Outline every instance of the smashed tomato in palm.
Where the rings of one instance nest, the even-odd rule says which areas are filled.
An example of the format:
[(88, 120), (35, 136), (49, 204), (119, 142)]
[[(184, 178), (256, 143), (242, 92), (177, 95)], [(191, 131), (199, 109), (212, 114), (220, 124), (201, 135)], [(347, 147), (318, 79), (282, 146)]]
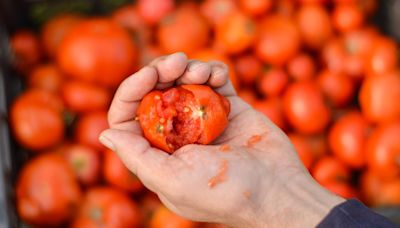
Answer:
[(184, 85), (171, 88), (165, 91), (156, 90), (151, 92), (144, 97), (138, 109), (137, 114), (145, 136), (150, 142), (154, 146), (171, 153), (183, 146), (189, 144), (208, 144), (218, 137), (224, 130), (228, 124), (228, 115), (230, 111), (230, 104), (227, 99), (214, 91), (210, 87), (203, 85)]

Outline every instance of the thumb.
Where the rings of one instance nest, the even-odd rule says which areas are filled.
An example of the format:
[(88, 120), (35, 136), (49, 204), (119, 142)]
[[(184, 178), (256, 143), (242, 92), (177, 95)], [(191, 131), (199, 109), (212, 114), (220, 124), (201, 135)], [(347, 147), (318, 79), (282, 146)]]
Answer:
[(162, 187), (165, 181), (165, 177), (169, 172), (168, 167), (172, 167), (165, 163), (173, 161), (168, 154), (160, 150), (151, 147), (148, 141), (141, 136), (128, 131), (113, 129), (107, 129), (100, 134), (99, 141), (108, 148), (118, 154), (125, 166), (141, 180), (145, 186), (154, 191)]

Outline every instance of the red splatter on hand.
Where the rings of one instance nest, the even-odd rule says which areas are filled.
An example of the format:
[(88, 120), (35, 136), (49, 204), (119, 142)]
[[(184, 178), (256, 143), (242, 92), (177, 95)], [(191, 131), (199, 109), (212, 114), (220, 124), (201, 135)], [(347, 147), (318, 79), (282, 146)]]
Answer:
[(218, 184), (222, 183), (227, 180), (226, 173), (228, 169), (228, 161), (226, 160), (222, 160), (219, 167), (219, 170), (216, 176), (213, 177), (209, 180), (208, 185), (211, 188), (215, 187)]
[(221, 152), (229, 152), (231, 149), (230, 145), (226, 144), (222, 145), (221, 145), (219, 149)]
[(252, 147), (257, 143), (260, 141), (261, 141), (262, 137), (261, 135), (254, 135), (250, 137), (247, 142), (247, 147)]
[(250, 199), (252, 195), (252, 193), (248, 190), (247, 190), (243, 192), (243, 195), (248, 199)]

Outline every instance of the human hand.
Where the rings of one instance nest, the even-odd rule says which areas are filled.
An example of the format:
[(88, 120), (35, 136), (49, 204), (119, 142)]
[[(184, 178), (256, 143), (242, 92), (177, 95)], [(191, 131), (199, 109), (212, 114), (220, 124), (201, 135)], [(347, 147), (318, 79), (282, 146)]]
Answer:
[[(237, 227), (290, 226), (315, 226), (329, 211), (333, 207), (344, 200), (332, 195), (318, 186), (302, 165), (292, 145), (284, 133), (263, 115), (255, 111), (237, 96), (228, 78), (228, 69), (223, 63), (215, 61), (207, 63), (193, 60), (189, 61), (183, 53), (176, 53), (156, 60), (125, 80), (117, 91), (109, 111), (109, 122), (110, 128), (101, 134), (100, 141), (119, 155), (124, 163), (148, 188), (156, 193), (167, 207), (181, 216), (197, 221), (217, 222)], [(172, 155), (151, 146), (143, 136), (139, 123), (134, 120), (136, 110), (142, 98), (153, 89), (169, 88), (175, 84), (208, 84), (222, 95), (228, 98), (231, 104), (230, 122), (224, 133), (211, 145), (186, 145), (175, 151)]]

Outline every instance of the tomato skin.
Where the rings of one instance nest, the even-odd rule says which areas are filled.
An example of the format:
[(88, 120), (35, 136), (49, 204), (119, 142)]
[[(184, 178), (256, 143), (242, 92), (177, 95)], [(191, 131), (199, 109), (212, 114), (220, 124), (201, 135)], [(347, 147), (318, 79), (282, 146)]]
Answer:
[(162, 20), (163, 16), (164, 17), (173, 10), (174, 6), (174, 1), (172, 0), (140, 0), (137, 2), (138, 12), (145, 22), (150, 25), (153, 25), (157, 23)]
[(66, 160), (78, 179), (83, 185), (88, 186), (93, 185), (98, 182), (100, 175), (100, 168), (101, 164), (100, 159), (99, 152), (88, 146), (83, 145), (75, 143), (73, 144), (65, 145), (65, 147), (61, 149), (61, 153)]
[(90, 112), (85, 114), (80, 117), (76, 123), (74, 133), (76, 141), (80, 143), (85, 145), (90, 146), (100, 151), (102, 151), (106, 148), (99, 142), (98, 138), (102, 131), (106, 130), (109, 126), (108, 127), (107, 112), (105, 111), (96, 111), (94, 112)]
[(323, 185), (324, 187), (333, 193), (346, 199), (357, 198), (358, 196), (358, 195), (355, 189), (349, 184), (342, 182), (330, 182)]
[(72, 171), (65, 160), (57, 154), (51, 153), (45, 153), (27, 162), (20, 172), (16, 186), (16, 190), (17, 210), (22, 219), (26, 222), (40, 226), (52, 225), (53, 226), (59, 225), (71, 218), (80, 201), (81, 193), (78, 183)]
[(239, 57), (238, 57), (236, 61), (235, 62), (235, 68), (238, 76), (242, 84), (247, 85), (252, 85), (256, 80), (259, 75), (261, 75), (262, 71), (262, 65), (261, 61), (256, 58), (255, 56), (251, 55), (243, 55)]
[(190, 55), (191, 54), (205, 46), (209, 38), (210, 29), (205, 19), (203, 18), (195, 7), (191, 5), (183, 5), (173, 12), (165, 17), (161, 22), (158, 28), (156, 36), (160, 46), (166, 53), (183, 52)]
[(342, 107), (348, 104), (351, 100), (355, 91), (355, 87), (353, 82), (349, 76), (342, 74), (338, 73), (334, 73), (327, 70), (323, 70), (319, 75), (317, 79), (318, 84), (324, 94), (330, 101), (334, 107)]
[(22, 146), (33, 151), (38, 151), (50, 148), (60, 143), (64, 136), (65, 125), (61, 114), (62, 108), (62, 103), (58, 97), (46, 91), (34, 90), (28, 90), (17, 98), (12, 105), (10, 111), (10, 124), (16, 139)]
[(249, 17), (243, 14), (244, 13), (233, 13), (218, 25), (216, 29), (216, 42), (220, 43), (222, 49), (227, 53), (232, 54), (236, 54), (242, 52), (248, 48), (252, 45), (256, 37), (256, 25), (254, 21)]
[(264, 14), (272, 9), (273, 5), (273, 1), (271, 0), (240, 0), (239, 2), (241, 7), (243, 11), (252, 16), (259, 16)]
[(385, 73), (389, 73), (394, 70), (395, 70), (398, 62), (397, 57), (397, 47), (398, 49), (397, 43), (393, 40), (389, 38), (385, 37), (376, 37), (373, 42), (371, 49), (367, 56), (367, 61), (366, 65), (367, 69), (367, 75), (380, 75)]
[(400, 165), (398, 164), (398, 160), (400, 156), (400, 143), (398, 139), (398, 135), (400, 134), (400, 121), (394, 121), (396, 122), (387, 123), (377, 127), (370, 136), (367, 141), (366, 148), (366, 152), (367, 164), (370, 169), (378, 174), (381, 178), (385, 179), (389, 179), (398, 178), (400, 175)]
[(150, 228), (173, 228), (171, 227), (178, 228), (193, 228), (198, 227), (196, 223), (189, 220), (183, 218), (170, 211), (166, 208), (164, 206), (160, 206), (154, 213), (153, 217), (150, 223)]
[(272, 68), (263, 73), (259, 79), (258, 88), (261, 94), (265, 96), (279, 96), (286, 89), (288, 82), (289, 84), (289, 79), (287, 73), (283, 70), (279, 68)]
[(114, 22), (110, 19), (100, 17), (83, 20), (71, 29), (61, 42), (57, 54), (57, 61), (59, 66), (64, 73), (72, 77), (90, 82), (95, 82), (108, 87), (116, 87), (126, 77), (133, 73), (135, 69), (137, 60), (137, 51), (135, 46), (127, 31)]
[(73, 80), (64, 83), (62, 87), (62, 97), (68, 109), (74, 112), (80, 113), (101, 110), (106, 110), (111, 102), (112, 96), (110, 92), (106, 88), (85, 82), (81, 81)]
[(277, 15), (272, 15), (267, 17), (263, 20), (259, 26), (259, 33), (258, 38), (255, 44), (255, 52), (258, 57), (266, 63), (274, 65), (283, 65), (297, 53), (300, 46), (300, 35), (296, 26), (293, 21), (283, 16)]
[(309, 170), (310, 170), (315, 159), (314, 158), (312, 149), (304, 136), (297, 134), (292, 133), (292, 134), (287, 135), (294, 146), (299, 157), (305, 167)]
[(365, 164), (365, 146), (369, 131), (370, 127), (368, 123), (361, 114), (361, 113), (357, 111), (353, 111), (346, 114), (336, 121), (329, 132), (328, 138), (330, 148), (334, 155), (347, 165), (355, 169), (361, 169)]
[(289, 86), (284, 94), (283, 99), (283, 109), (288, 121), (299, 133), (308, 134), (314, 134), (321, 133), (325, 129), (329, 122), (331, 117), (331, 113), (329, 108), (325, 103), (321, 92), (317, 86), (313, 82), (307, 81), (302, 82), (297, 82), (290, 85)]
[(324, 186), (328, 183), (335, 182), (348, 182), (350, 179), (350, 171), (345, 164), (336, 158), (332, 156), (326, 156), (317, 161), (312, 169), (311, 173), (317, 182)]
[(257, 99), (257, 97), (255, 93), (252, 89), (242, 89), (237, 92), (239, 97), (243, 100), (249, 104), (253, 106)]
[(238, 7), (235, 1), (236, 0), (206, 0), (202, 2), (200, 6), (200, 10), (202, 14), (208, 21), (208, 22), (214, 26), (218, 25), (223, 21), (231, 14), (234, 12), (238, 11)]
[(397, 101), (400, 99), (400, 74), (396, 72), (391, 73), (368, 77), (364, 80), (359, 93), (359, 102), (363, 114), (370, 122), (375, 123), (379, 123), (388, 122), (396, 119), (400, 117), (400, 106)]
[(364, 18), (363, 12), (358, 7), (356, 4), (346, 3), (340, 3), (342, 4), (337, 4), (334, 9), (332, 15), (332, 22), (334, 27), (341, 32), (346, 32), (357, 29), (358, 28), (363, 24)]
[(57, 15), (46, 22), (41, 29), (40, 37), (46, 54), (50, 57), (55, 57), (58, 48), (61, 42), (67, 33), (83, 19), (80, 15), (68, 13), (66, 14)]
[(288, 63), (287, 69), (288, 73), (294, 80), (298, 81), (307, 80), (311, 79), (314, 75), (316, 71), (316, 67), (313, 59), (308, 54), (300, 53), (291, 59)]
[(144, 189), (143, 185), (140, 181), (132, 172), (127, 169), (119, 157), (113, 151), (109, 150), (104, 150), (104, 155), (103, 176), (107, 183), (120, 189), (129, 192), (135, 193), (139, 192)]
[(28, 30), (19, 30), (12, 35), (10, 39), (10, 45), (14, 56), (13, 63), (16, 69), (21, 72), (25, 74), (29, 72), (32, 67), (38, 63), (41, 59), (43, 54), (42, 53), (40, 42), (38, 38), (32, 31)]
[(121, 228), (130, 227), (134, 228), (139, 227), (139, 220), (140, 218), (139, 211), (135, 202), (124, 193), (116, 189), (109, 187), (96, 187), (88, 190), (85, 195), (79, 210), (78, 214), (73, 221), (71, 227), (76, 228), (98, 227), (109, 228)]
[(279, 128), (284, 129), (286, 128), (286, 124), (282, 108), (282, 102), (280, 98), (279, 97), (275, 97), (273, 98), (269, 98), (262, 100), (257, 101), (253, 103), (253, 108), (262, 113), (267, 117), (275, 124), (279, 127)]
[[(137, 113), (145, 137), (149, 140), (152, 145), (170, 153), (182, 146), (191, 143), (208, 144), (218, 137), (224, 130), (228, 123), (228, 115), (230, 111), (229, 103), (224, 97), (213, 91), (210, 87), (203, 85), (183, 85), (171, 88), (164, 92), (155, 90), (146, 95), (140, 103)], [(182, 138), (183, 134), (189, 134)], [(186, 112), (181, 110), (186, 109)]]
[(60, 87), (63, 82), (63, 76), (59, 69), (54, 65), (52, 64), (43, 64), (36, 67), (30, 72), (28, 81), (29, 87), (34, 88), (41, 89), (56, 93), (59, 92)]
[(312, 48), (317, 49), (321, 48), (329, 39), (333, 35), (332, 28), (330, 18), (326, 8), (318, 4), (303, 4), (299, 10), (297, 14), (297, 21), (298, 25), (302, 38), (306, 45)]

